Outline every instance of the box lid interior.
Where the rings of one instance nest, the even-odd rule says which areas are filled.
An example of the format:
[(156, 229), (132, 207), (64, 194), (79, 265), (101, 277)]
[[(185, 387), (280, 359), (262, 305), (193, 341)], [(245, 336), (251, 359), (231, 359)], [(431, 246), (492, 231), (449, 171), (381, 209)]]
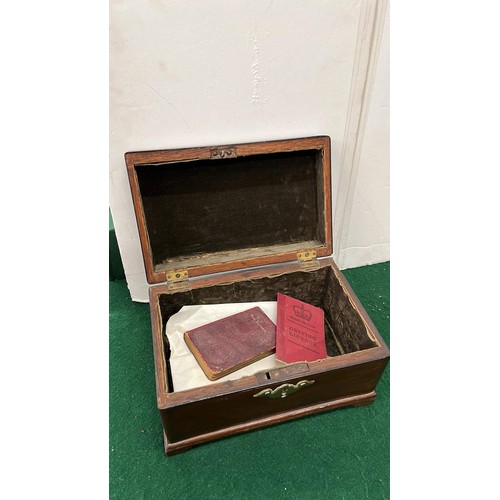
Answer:
[(327, 136), (226, 146), (126, 153), (126, 160), (148, 282), (157, 283), (166, 281), (166, 276), (174, 270), (187, 270), (189, 277), (218, 272), (297, 260), (297, 252), (315, 250), (317, 256), (330, 255), (332, 251), (330, 175), (330, 141)]

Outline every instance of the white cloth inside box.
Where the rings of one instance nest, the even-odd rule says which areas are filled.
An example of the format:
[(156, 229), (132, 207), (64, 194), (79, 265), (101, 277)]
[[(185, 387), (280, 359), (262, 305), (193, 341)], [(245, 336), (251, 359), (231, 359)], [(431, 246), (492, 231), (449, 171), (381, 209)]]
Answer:
[(204, 386), (229, 380), (233, 380), (262, 371), (266, 371), (285, 366), (282, 362), (276, 361), (275, 353), (215, 381), (210, 381), (206, 376), (192, 353), (184, 341), (184, 332), (257, 306), (261, 308), (275, 325), (277, 305), (276, 301), (267, 301), (265, 302), (184, 306), (179, 312), (171, 316), (167, 322), (165, 331), (171, 348), (170, 363), (173, 387), (175, 392)]

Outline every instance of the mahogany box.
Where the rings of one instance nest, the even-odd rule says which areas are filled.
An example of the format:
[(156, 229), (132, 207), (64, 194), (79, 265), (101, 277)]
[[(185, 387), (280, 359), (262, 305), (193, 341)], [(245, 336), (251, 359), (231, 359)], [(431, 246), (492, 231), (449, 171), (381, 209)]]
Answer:
[[(296, 418), (349, 405), (359, 406), (372, 403), (376, 395), (375, 388), (389, 359), (389, 350), (333, 259), (329, 136), (221, 146), (125, 153), (125, 157), (140, 237), (147, 279), (151, 285), (150, 298), (157, 400), (162, 422), (166, 454), (171, 454), (211, 440)], [(234, 380), (215, 383), (204, 387), (178, 391), (173, 387), (169, 362), (170, 350), (164, 331), (167, 320), (185, 305), (275, 301), (278, 293), (285, 294), (323, 309), (328, 358), (313, 362), (301, 362)]]

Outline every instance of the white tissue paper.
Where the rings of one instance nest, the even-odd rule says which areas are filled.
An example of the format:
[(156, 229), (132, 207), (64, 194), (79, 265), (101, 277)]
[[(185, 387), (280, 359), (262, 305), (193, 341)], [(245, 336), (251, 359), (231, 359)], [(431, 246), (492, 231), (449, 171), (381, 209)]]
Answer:
[(171, 350), (170, 363), (173, 387), (176, 392), (230, 380), (238, 379), (244, 376), (252, 375), (260, 371), (268, 371), (285, 365), (276, 360), (275, 353), (215, 381), (210, 381), (206, 376), (183, 339), (184, 332), (237, 313), (257, 306), (261, 308), (268, 317), (276, 324), (276, 315), (277, 305), (276, 301), (268, 302), (259, 302), (228, 304), (185, 306), (177, 313), (171, 316), (166, 325), (165, 333), (169, 341)]

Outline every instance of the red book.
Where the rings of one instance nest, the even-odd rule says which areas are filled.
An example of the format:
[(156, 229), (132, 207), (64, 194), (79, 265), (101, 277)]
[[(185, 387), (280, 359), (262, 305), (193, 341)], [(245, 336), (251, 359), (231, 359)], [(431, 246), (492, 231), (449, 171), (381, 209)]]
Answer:
[(286, 363), (291, 363), (305, 361), (315, 361), (327, 357), (324, 333), (324, 313), (322, 309), (282, 294), (278, 294), (277, 303), (276, 348), (276, 359)]
[(218, 379), (271, 354), (275, 351), (276, 329), (274, 324), (259, 306), (207, 324), (184, 333), (184, 340), (203, 370), (206, 376), (211, 380)]

